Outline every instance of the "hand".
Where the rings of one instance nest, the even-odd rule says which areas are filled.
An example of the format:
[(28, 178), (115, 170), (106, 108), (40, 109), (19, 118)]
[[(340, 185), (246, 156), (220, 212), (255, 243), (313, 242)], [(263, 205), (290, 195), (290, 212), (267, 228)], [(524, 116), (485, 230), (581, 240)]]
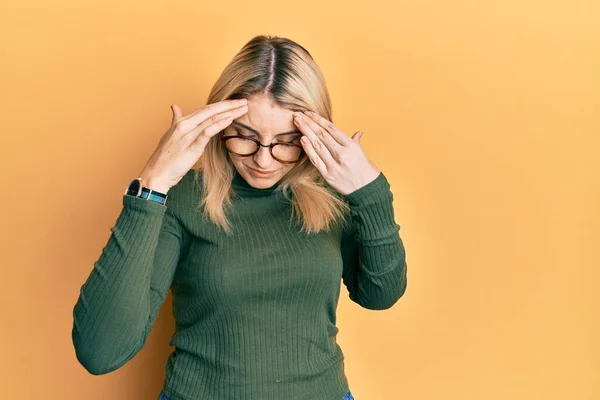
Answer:
[[(311, 111), (306, 111), (305, 113), (295, 112), (294, 123), (304, 135), (301, 139), (301, 143), (311, 162), (319, 171), (329, 185), (344, 196), (355, 191), (376, 179), (381, 171), (369, 160), (360, 145), (359, 141), (362, 136), (362, 132), (357, 132), (350, 138), (330, 121)], [(301, 117), (298, 121), (296, 116)]]
[(138, 176), (142, 177), (143, 184), (150, 188), (166, 194), (169, 189), (179, 182), (198, 160), (203, 153), (207, 144), (212, 137), (227, 127), (235, 119), (246, 113), (248, 109), (246, 99), (239, 100), (226, 100), (210, 104), (186, 116), (182, 115), (181, 109), (175, 105), (171, 107), (173, 115), (170, 128), (163, 136), (154, 152)]

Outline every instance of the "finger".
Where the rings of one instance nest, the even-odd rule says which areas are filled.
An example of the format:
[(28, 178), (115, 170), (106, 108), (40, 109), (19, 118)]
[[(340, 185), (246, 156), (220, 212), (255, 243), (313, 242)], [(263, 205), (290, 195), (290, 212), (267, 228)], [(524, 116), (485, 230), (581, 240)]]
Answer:
[(192, 131), (190, 137), (196, 137), (190, 141), (189, 148), (194, 151), (203, 151), (210, 139), (215, 135), (230, 125), (233, 120), (233, 116), (222, 116), (220, 119), (202, 129), (199, 127)]
[[(332, 136), (328, 130), (323, 126), (313, 119), (305, 114), (303, 119), (305, 122), (311, 129), (321, 141), (329, 151), (331, 155), (335, 160), (339, 162), (340, 145)], [(327, 125), (334, 126), (331, 123), (324, 119), (321, 121), (327, 121)]]
[(357, 131), (352, 137), (352, 141), (353, 139), (356, 143), (360, 144), (360, 139), (362, 139), (363, 133), (362, 131)]
[(236, 100), (226, 100), (209, 104), (197, 111), (183, 118), (179, 123), (183, 125), (186, 131), (193, 129), (211, 117), (219, 113), (225, 112), (247, 104), (247, 99), (240, 99)]
[[(234, 120), (244, 115), (247, 111), (247, 106), (242, 106), (230, 111), (227, 111), (210, 117), (205, 121), (190, 131), (184, 134), (183, 140), (189, 143), (196, 141), (199, 136), (207, 136), (206, 140), (208, 141), (213, 136), (226, 128)], [(215, 132), (211, 130), (207, 131), (208, 128), (223, 120), (231, 117), (231, 120), (226, 126)]]
[(310, 140), (304, 135), (301, 139), (301, 143), (307, 156), (311, 162), (323, 176), (327, 173), (327, 167), (313, 147)]
[(193, 126), (189, 128), (182, 126), (185, 122), (180, 120), (177, 124), (180, 135), (190, 142), (196, 139), (197, 135), (209, 126), (224, 118), (231, 117), (234, 119), (238, 118), (244, 114), (248, 111), (247, 105), (213, 115), (209, 117), (204, 121), (197, 126)]
[(177, 121), (178, 119), (182, 117), (183, 114), (180, 108), (176, 105), (171, 105), (172, 117), (172, 121), (171, 125), (174, 125)]
[[(295, 123), (303, 134), (310, 139), (311, 148), (317, 153), (319, 157), (326, 166), (330, 168), (338, 164), (339, 164), (332, 156), (332, 155), (328, 149), (319, 138), (313, 130), (313, 128), (316, 124), (307, 117), (302, 115), (303, 114), (299, 113), (294, 118)], [(319, 129), (316, 126), (315, 129)]]
[(176, 124), (178, 120), (182, 115), (181, 109), (176, 105), (172, 104), (174, 105), (170, 105), (170, 107), (172, 114), (172, 119), (171, 124), (168, 131), (163, 135), (162, 136), (159, 141), (159, 145), (163, 144), (167, 139), (172, 137), (174, 130), (174, 128), (173, 128)]
[(329, 132), (332, 137), (341, 145), (346, 145), (350, 143), (351, 139), (347, 137), (347, 136), (330, 121), (316, 113), (312, 111), (308, 110), (309, 111), (305, 111), (305, 114)]

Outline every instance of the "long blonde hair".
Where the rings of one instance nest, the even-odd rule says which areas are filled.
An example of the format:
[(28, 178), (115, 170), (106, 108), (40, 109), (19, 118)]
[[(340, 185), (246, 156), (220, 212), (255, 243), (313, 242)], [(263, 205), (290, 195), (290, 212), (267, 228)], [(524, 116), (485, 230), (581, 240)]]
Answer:
[[(260, 35), (251, 39), (227, 65), (214, 85), (207, 99), (207, 104), (229, 99), (246, 98), (254, 94), (267, 94), (281, 107), (298, 110), (312, 110), (331, 121), (331, 106), (330, 99), (322, 73), (310, 54), (305, 48), (290, 39), (273, 36)], [(290, 200), (292, 207), (291, 221), (295, 218), (305, 232), (312, 233), (330, 229), (331, 224), (340, 220), (345, 223), (350, 207), (329, 186), (308, 158), (304, 156), (283, 178), (277, 189), (282, 191), (286, 199)], [(224, 205), (230, 205), (233, 191), (230, 185), (236, 170), (218, 134), (212, 137), (194, 168), (196, 172), (194, 182), (198, 185), (202, 175), (201, 199), (197, 207), (204, 210), (208, 218), (226, 232), (230, 234), (230, 224), (225, 214)]]

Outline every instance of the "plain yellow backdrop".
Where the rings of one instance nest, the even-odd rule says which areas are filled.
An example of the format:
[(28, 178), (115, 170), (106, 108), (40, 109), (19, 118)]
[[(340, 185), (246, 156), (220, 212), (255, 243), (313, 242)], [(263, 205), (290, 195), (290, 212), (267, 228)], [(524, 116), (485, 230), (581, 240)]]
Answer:
[(171, 121), (170, 104), (179, 104), (186, 114), (202, 106), (213, 83), (230, 58), (255, 34), (287, 36), (308, 48), (324, 72), (333, 102), (333, 121), (349, 135), (363, 129), (362, 147), (391, 183), (396, 217), (407, 252), (409, 288), (394, 308), (381, 312), (365, 310), (350, 302), (343, 288), (337, 321), (350, 387), (357, 400), (420, 399), (600, 399), (598, 321), (600, 171), (600, 4), (596, 0), (327, 2), (225, 1), (57, 1), (5, 0), (0, 7), (0, 60), (2, 215), (0, 397), (10, 399), (155, 399), (161, 389), (173, 325), (170, 293), (144, 349), (118, 372), (92, 377), (77, 363), (71, 341), (72, 310), (84, 282), (106, 242), (120, 210), (124, 188), (141, 169)]

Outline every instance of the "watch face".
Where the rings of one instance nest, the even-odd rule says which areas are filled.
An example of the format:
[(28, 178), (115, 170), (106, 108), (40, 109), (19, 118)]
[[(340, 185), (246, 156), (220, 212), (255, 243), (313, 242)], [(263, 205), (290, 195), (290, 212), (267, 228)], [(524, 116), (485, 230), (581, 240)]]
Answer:
[(127, 192), (128, 195), (137, 196), (139, 192), (141, 183), (139, 179), (135, 179), (130, 183), (128, 187)]

